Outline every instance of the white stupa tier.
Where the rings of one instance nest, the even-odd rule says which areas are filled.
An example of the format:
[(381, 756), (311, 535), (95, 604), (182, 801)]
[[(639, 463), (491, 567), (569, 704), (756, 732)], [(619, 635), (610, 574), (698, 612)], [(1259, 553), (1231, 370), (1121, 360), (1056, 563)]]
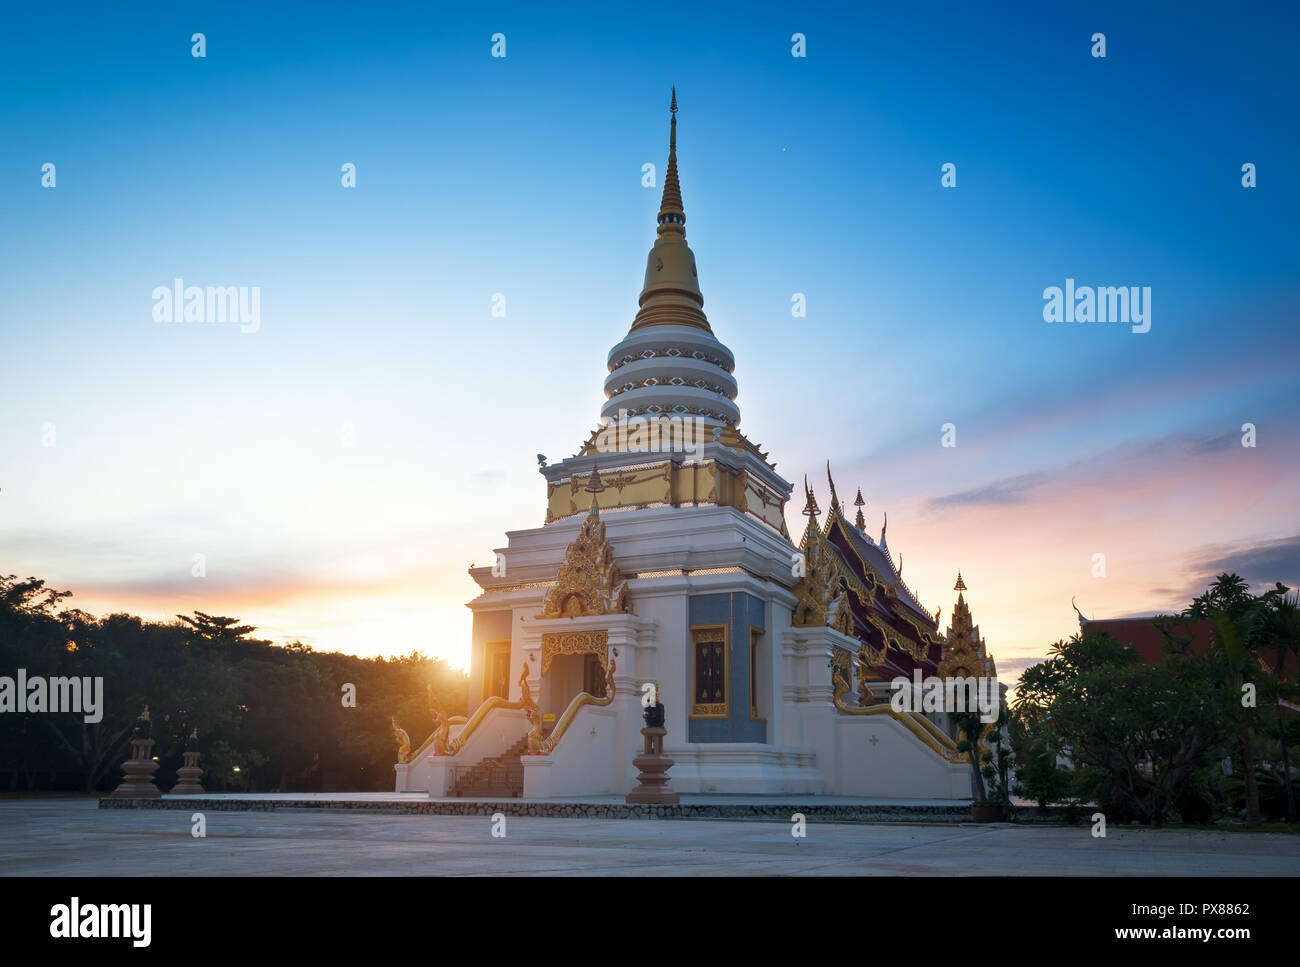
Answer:
[(697, 416), (709, 421), (734, 426), (739, 423), (740, 413), (734, 401), (737, 391), (732, 354), (710, 331), (683, 324), (655, 323), (632, 331), (609, 352), (608, 363), (610, 372), (605, 382), (607, 401), (601, 411), (602, 419), (617, 420), (624, 416)]

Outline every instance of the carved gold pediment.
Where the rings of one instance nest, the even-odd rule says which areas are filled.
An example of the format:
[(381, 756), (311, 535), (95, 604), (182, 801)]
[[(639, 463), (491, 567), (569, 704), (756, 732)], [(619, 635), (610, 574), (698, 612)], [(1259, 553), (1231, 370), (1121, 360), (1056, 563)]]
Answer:
[(943, 679), (956, 678), (979, 677), (983, 670), (983, 663), (968, 645), (959, 645), (948, 649), (938, 667), (939, 677)]
[(613, 549), (605, 534), (605, 525), (594, 512), (587, 516), (577, 536), (567, 549), (565, 559), (558, 570), (557, 583), (547, 594), (539, 618), (577, 617), (621, 613), (633, 613), (628, 586), (614, 560)]
[(810, 531), (803, 540), (801, 550), (803, 557), (804, 575), (793, 590), (798, 598), (795, 610), (793, 624), (801, 627), (830, 625), (838, 614), (843, 627), (836, 628), (852, 636), (852, 622), (847, 600), (837, 604), (845, 586), (864, 602), (871, 601), (872, 592), (848, 569), (830, 546), (821, 531)]
[(594, 631), (547, 633), (542, 635), (542, 648), (541, 671), (545, 675), (553, 658), (559, 655), (580, 654), (595, 654), (604, 669), (609, 670), (608, 632), (604, 630)]
[[(995, 667), (973, 622), (969, 607), (965, 601), (963, 595), (959, 593), (938, 670), (941, 678), (995, 676)], [(966, 590), (959, 572), (956, 591)]]

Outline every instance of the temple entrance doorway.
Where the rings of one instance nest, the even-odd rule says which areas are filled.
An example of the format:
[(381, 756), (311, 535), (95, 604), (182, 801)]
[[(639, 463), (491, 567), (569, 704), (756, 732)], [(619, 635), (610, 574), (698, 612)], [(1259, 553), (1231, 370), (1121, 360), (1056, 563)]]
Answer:
[(554, 656), (543, 678), (539, 706), (543, 714), (544, 732), (548, 732), (576, 696), (584, 691), (598, 698), (606, 698), (605, 670), (598, 655), (588, 653)]

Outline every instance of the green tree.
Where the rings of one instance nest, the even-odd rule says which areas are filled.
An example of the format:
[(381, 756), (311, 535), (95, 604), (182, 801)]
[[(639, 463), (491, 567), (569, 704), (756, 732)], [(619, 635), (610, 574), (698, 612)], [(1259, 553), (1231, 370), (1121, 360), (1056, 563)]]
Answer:
[(1012, 802), (1012, 784), (1011, 777), (1016, 767), (1016, 752), (1010, 740), (1010, 723), (1013, 718), (1005, 702), (999, 698), (998, 717), (985, 734), (981, 759), (981, 771), (987, 784), (989, 801), (1002, 805), (1014, 816), (1014, 808)]
[(1051, 746), (1045, 721), (1038, 720), (1029, 708), (1018, 706), (1012, 709), (1007, 722), (1010, 741), (1015, 753), (1017, 766), (1014, 790), (1017, 794), (1036, 802), (1040, 810), (1045, 811), (1049, 804), (1061, 802), (1071, 797), (1073, 785), (1071, 773), (1058, 765), (1058, 754)]
[(255, 630), (255, 626), (239, 625), (238, 619), (227, 617), (215, 617), (196, 610), (193, 617), (177, 614), (177, 618), (191, 629), (197, 638), (211, 642), (230, 642), (239, 641)]
[[(121, 613), (99, 618), (65, 606), (68, 592), (51, 590), (35, 577), (20, 581), (12, 575), (0, 578), (0, 667), (26, 669), (33, 675), (101, 676), (104, 680), (104, 717), (98, 724), (85, 724), (82, 714), (0, 715), (0, 771), (8, 771), (10, 789), (35, 789), (62, 773), (78, 772), (83, 790), (110, 789), (121, 779), (116, 769), (127, 755), (131, 728), (145, 704), (151, 711), (159, 787), (166, 788), (193, 728), (199, 730), (201, 763), (220, 788), (300, 790), (331, 788), (364, 791), (392, 789), (395, 751), (389, 719), (394, 714), (415, 738), (432, 729), (427, 697), (429, 684), (450, 715), (467, 711), (467, 676), (417, 652), (394, 660), (317, 652), (299, 643), (282, 648), (250, 636), (256, 629), (235, 619), (196, 612), (165, 625)], [(340, 698), (343, 683), (355, 684), (360, 699), (356, 708), (343, 708)]]
[(1288, 717), (1282, 701), (1300, 702), (1300, 683), (1292, 677), (1300, 666), (1300, 599), (1294, 594), (1283, 593), (1267, 622), (1264, 637), (1267, 645), (1274, 653), (1273, 677), (1278, 684), (1274, 705), (1282, 765), (1281, 780), (1286, 806), (1286, 818), (1289, 823), (1296, 822), (1295, 790), (1291, 775), (1288, 738)]
[(960, 731), (960, 738), (956, 745), (959, 751), (966, 753), (971, 770), (972, 799), (976, 804), (983, 804), (989, 802), (984, 780), (979, 739), (982, 733), (983, 727), (978, 710), (949, 712), (949, 718)]
[[(1259, 792), (1255, 756), (1256, 731), (1261, 723), (1258, 693), (1274, 693), (1276, 683), (1260, 658), (1269, 640), (1270, 626), (1287, 589), (1282, 585), (1259, 596), (1252, 595), (1246, 582), (1237, 574), (1224, 573), (1217, 576), (1213, 583), (1184, 610), (1184, 616), (1213, 620), (1216, 634), (1208, 654), (1198, 655), (1187, 641), (1165, 632), (1167, 640), (1186, 657), (1203, 663), (1223, 684), (1222, 695), (1243, 773), (1246, 803), (1246, 824), (1257, 828), (1261, 822)], [(1257, 696), (1255, 701), (1247, 701), (1247, 693)]]
[(1215, 759), (1226, 715), (1214, 679), (1203, 664), (1175, 655), (1159, 665), (1144, 664), (1135, 649), (1105, 632), (1091, 632), (1053, 645), (1048, 660), (1024, 671), (1017, 694), (1017, 706), (1041, 732), (1037, 738), (1045, 752), (1063, 755), (1074, 761), (1081, 794), (1091, 795), (1118, 821), (1138, 817), (1151, 824), (1163, 824), (1193, 773)]

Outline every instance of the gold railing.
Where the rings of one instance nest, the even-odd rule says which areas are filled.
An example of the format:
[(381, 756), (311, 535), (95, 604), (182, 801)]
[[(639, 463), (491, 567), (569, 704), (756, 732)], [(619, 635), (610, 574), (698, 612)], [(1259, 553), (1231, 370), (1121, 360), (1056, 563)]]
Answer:
[[(490, 712), (495, 709), (519, 710), (536, 709), (527, 682), (529, 666), (525, 661), (519, 681), (522, 697), (521, 701), (511, 702), (499, 696), (492, 696), (483, 702), (468, 719), (462, 716), (449, 717), (444, 724), (439, 724), (414, 753), (409, 757), (412, 762), (422, 755), (438, 740), (442, 748), (432, 751), (435, 756), (455, 756)], [(465, 722), (465, 728), (453, 739), (447, 737), (449, 726)]]
[[(496, 709), (523, 710), (532, 727), (528, 735), (528, 755), (547, 755), (552, 751), (567, 731), (581, 709), (586, 706), (605, 707), (611, 704), (615, 696), (614, 675), (617, 663), (611, 656), (606, 671), (606, 694), (602, 699), (587, 692), (580, 692), (571, 701), (549, 736), (542, 737), (540, 714), (527, 683), (528, 665), (525, 661), (519, 682), (521, 689), (521, 701), (512, 702), (495, 695), (484, 701), (467, 720), (463, 717), (452, 717), (433, 731), (410, 757), (409, 761), (414, 761), (435, 745), (433, 756), (455, 756), (492, 710)], [(455, 739), (446, 738), (447, 726), (458, 723), (465, 722), (464, 728)]]
[(887, 715), (895, 719), (934, 752), (950, 762), (969, 762), (967, 754), (959, 750), (957, 744), (937, 726), (922, 715), (914, 712), (898, 712), (887, 702), (864, 706), (846, 706), (841, 699), (849, 690), (849, 686), (837, 667), (833, 671), (834, 705), (840, 712), (851, 715)]
[(580, 692), (571, 701), (549, 736), (542, 738), (539, 722), (534, 721), (534, 730), (528, 734), (529, 754), (546, 755), (552, 751), (566, 732), (580, 710), (586, 706), (605, 707), (611, 704), (615, 695), (614, 673), (617, 661), (610, 657), (605, 677), (606, 695), (601, 699), (587, 692)]

